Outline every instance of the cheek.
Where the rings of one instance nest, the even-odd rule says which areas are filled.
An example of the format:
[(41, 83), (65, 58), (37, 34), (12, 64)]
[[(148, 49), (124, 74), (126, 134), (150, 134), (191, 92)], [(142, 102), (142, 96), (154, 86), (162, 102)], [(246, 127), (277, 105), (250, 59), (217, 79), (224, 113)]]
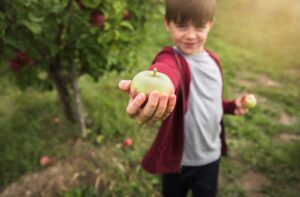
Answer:
[(207, 33), (202, 32), (204, 33), (199, 33), (198, 35), (198, 39), (201, 41), (205, 41), (207, 37)]
[(174, 42), (179, 42), (182, 38), (182, 36), (181, 35), (177, 33), (173, 33), (173, 34), (172, 38)]

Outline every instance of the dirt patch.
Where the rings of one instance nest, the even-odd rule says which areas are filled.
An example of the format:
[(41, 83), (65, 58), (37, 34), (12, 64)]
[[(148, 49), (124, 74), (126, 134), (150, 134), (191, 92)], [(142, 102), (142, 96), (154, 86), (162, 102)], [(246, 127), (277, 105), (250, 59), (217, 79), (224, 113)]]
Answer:
[(263, 75), (260, 75), (258, 78), (258, 82), (256, 83), (269, 87), (281, 87), (281, 84), (278, 82), (274, 80), (273, 80), (267, 76)]
[(238, 80), (240, 85), (245, 87), (247, 88), (251, 88), (257, 86), (275, 87), (281, 87), (281, 84), (278, 82), (265, 75), (260, 75), (253, 79), (254, 80), (240, 79)]
[(285, 125), (289, 125), (293, 123), (294, 121), (294, 120), (289, 114), (285, 113), (281, 113), (280, 116), (280, 120), (279, 118), (280, 123), (284, 124)]
[(270, 185), (270, 180), (267, 179), (267, 178), (260, 174), (252, 171), (250, 171), (241, 177), (238, 181), (240, 185), (244, 190), (246, 194), (246, 196), (257, 197), (257, 196), (261, 196), (261, 192), (264, 187), (268, 185)]
[(295, 134), (289, 133), (282, 133), (281, 135), (280, 133), (279, 140), (277, 141), (284, 143), (289, 143), (293, 141), (297, 141), (300, 140), (300, 136), (299, 136)]
[(62, 162), (58, 163), (53, 166), (51, 166), (43, 171), (27, 175), (23, 177), (18, 181), (9, 186), (1, 195), (3, 197), (26, 196), (53, 196), (58, 195), (59, 191), (67, 190), (74, 187), (81, 185), (80, 179), (87, 178), (87, 172), (82, 170), (85, 167), (82, 161), (76, 158), (76, 161), (70, 162)]
[(43, 170), (39, 172), (28, 174), (22, 177), (17, 181), (8, 186), (0, 195), (2, 197), (8, 197), (25, 196), (23, 197), (40, 196), (42, 197), (47, 196), (58, 196), (61, 191), (67, 191), (75, 187), (82, 187), (94, 185), (98, 189), (101, 185), (103, 186), (108, 183), (105, 179), (104, 173), (99, 170), (102, 169), (99, 165), (99, 159), (96, 148), (89, 144), (85, 142), (81, 141), (77, 141), (75, 145), (73, 150), (74, 154), (68, 159), (63, 161), (59, 161), (55, 163)]
[(291, 68), (285, 71), (286, 77), (293, 77), (291, 78), (298, 80), (296, 81), (300, 81), (300, 65), (298, 65), (293, 68)]

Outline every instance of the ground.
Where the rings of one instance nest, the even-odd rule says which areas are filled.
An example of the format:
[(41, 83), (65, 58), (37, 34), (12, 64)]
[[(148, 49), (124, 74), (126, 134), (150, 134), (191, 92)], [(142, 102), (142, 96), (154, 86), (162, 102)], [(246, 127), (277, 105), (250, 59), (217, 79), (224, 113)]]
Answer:
[[(100, 169), (96, 167), (96, 159), (97, 149), (87, 142), (81, 141), (83, 140), (78, 140), (75, 144), (73, 148), (73, 154), (68, 158), (62, 161), (55, 161), (44, 169), (38, 172), (31, 173), (23, 176), (17, 181), (13, 183), (9, 186), (2, 192), (0, 196), (5, 197), (28, 196), (56, 196), (62, 191), (67, 191), (71, 189), (76, 187), (80, 187), (90, 185), (94, 185), (97, 189), (99, 185), (105, 183), (105, 178), (101, 176)], [(101, 165), (97, 166), (100, 167)]]

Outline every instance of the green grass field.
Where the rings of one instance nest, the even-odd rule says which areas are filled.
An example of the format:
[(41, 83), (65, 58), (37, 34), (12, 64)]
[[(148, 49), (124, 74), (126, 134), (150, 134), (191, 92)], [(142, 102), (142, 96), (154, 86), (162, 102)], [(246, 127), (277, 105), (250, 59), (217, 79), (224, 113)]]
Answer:
[[(135, 73), (148, 67), (156, 53), (165, 45), (171, 45), (170, 40), (163, 27), (160, 15), (147, 23), (145, 41), (135, 49), (139, 64), (121, 73), (109, 73), (96, 83), (86, 75), (80, 79), (82, 97), (91, 133), (87, 139), (81, 139), (78, 128), (68, 124), (61, 111), (55, 92), (41, 92), (31, 89), (21, 92), (11, 83), (9, 78), (0, 78), (0, 196), (8, 193), (23, 196), (28, 191), (39, 196), (44, 192), (56, 196), (160, 196), (160, 177), (147, 174), (139, 167), (139, 161), (153, 140), (158, 124), (151, 126), (140, 126), (128, 118), (125, 111), (128, 97), (118, 90), (118, 80), (123, 79), (130, 79)], [(300, 189), (300, 63), (298, 53), (300, 49), (300, 2), (293, 0), (282, 1), (278, 0), (235, 0), (230, 2), (220, 1), (216, 16), (215, 25), (209, 37), (207, 47), (217, 53), (222, 61), (225, 79), (225, 96), (230, 99), (244, 93), (254, 93), (258, 99), (258, 106), (244, 117), (225, 116), (229, 147), (229, 156), (222, 159), (220, 180), (218, 197), (261, 196), (293, 197), (299, 195)], [(53, 163), (48, 167), (39, 166), (39, 158), (48, 154)], [(132, 148), (123, 149), (121, 144), (125, 137), (131, 137), (134, 143)], [(57, 116), (61, 120), (58, 125), (54, 120)]]

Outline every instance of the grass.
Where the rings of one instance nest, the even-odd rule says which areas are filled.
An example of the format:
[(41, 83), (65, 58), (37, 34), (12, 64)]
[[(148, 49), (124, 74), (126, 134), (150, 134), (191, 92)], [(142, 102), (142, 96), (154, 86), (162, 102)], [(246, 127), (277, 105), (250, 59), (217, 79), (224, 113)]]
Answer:
[[(235, 0), (228, 2), (220, 1), (215, 23), (206, 47), (216, 52), (220, 57), (223, 64), (225, 79), (225, 94), (227, 98), (233, 98), (241, 93), (250, 92), (256, 94), (259, 100), (258, 107), (243, 117), (227, 116), (225, 119), (230, 153), (228, 157), (222, 159), (219, 192), (219, 196), (252, 196), (258, 194), (262, 196), (297, 196), (300, 191), (300, 147), (299, 143), (300, 135), (300, 90), (298, 86), (300, 79), (300, 62), (297, 54), (300, 49), (300, 43), (297, 30), (300, 26), (299, 3), (292, 0), (284, 3), (278, 0), (254, 1)], [(160, 186), (160, 178), (146, 173), (139, 167), (139, 161), (153, 140), (157, 126), (140, 126), (126, 116), (125, 110), (128, 97), (118, 90), (117, 86), (119, 79), (130, 79), (135, 73), (148, 67), (156, 53), (160, 50), (161, 46), (170, 44), (169, 36), (164, 32), (162, 20), (158, 17), (149, 22), (145, 40), (136, 51), (139, 64), (122, 73), (109, 73), (96, 83), (87, 76), (80, 79), (80, 85), (87, 118), (90, 125), (91, 134), (85, 142), (93, 145), (97, 150), (97, 160), (91, 162), (91, 168), (102, 168), (106, 178), (102, 186), (96, 191), (93, 184), (59, 192), (59, 196), (95, 196), (100, 194), (104, 196), (159, 196)], [(39, 164), (39, 158), (43, 155), (49, 155), (57, 161), (69, 158), (72, 151), (73, 142), (78, 138), (78, 128), (70, 126), (63, 117), (54, 92), (41, 93), (34, 90), (20, 92), (12, 85), (8, 83), (8, 79), (1, 79), (0, 131), (0, 188), (18, 179), (21, 175), (32, 172), (45, 170)], [(129, 149), (122, 149), (121, 144), (126, 137), (132, 137), (135, 145)], [(59, 116), (62, 122), (58, 125), (52, 121), (55, 116)], [(96, 177), (103, 177), (95, 172)]]

